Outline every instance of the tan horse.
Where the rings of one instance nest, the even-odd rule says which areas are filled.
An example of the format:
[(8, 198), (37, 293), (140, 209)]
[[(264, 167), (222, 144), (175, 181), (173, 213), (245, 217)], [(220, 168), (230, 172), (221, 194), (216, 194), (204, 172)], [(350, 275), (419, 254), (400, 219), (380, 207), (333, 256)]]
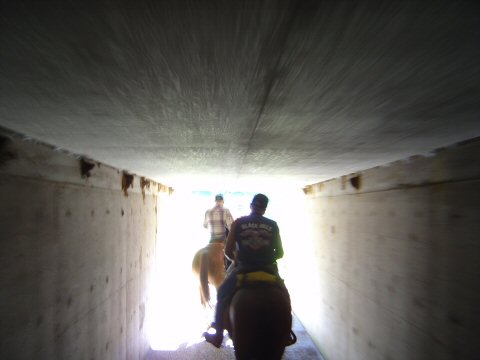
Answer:
[(209, 284), (211, 284), (217, 289), (225, 279), (224, 258), (224, 243), (210, 243), (205, 247), (197, 251), (192, 262), (192, 270), (199, 278), (200, 286), (199, 284), (202, 305), (206, 306), (210, 301), (210, 297)]

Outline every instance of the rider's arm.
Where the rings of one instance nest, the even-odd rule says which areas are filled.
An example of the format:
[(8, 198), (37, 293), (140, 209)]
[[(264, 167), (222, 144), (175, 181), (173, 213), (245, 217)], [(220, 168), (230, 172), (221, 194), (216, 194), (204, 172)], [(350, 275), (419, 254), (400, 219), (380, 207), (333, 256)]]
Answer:
[(208, 228), (208, 217), (209, 211), (208, 209), (205, 213), (205, 215), (203, 225), (204, 228)]
[(225, 223), (226, 227), (229, 231), (231, 230), (231, 226), (234, 220), (233, 221), (233, 217), (229, 209), (225, 209)]
[(236, 243), (235, 236), (236, 221), (234, 221), (231, 226), (226, 242), (225, 249), (225, 253), (228, 258), (232, 260), (234, 259), (235, 241)]
[(276, 230), (275, 243), (276, 241), (275, 250), (275, 257), (276, 259), (280, 259), (284, 256), (284, 252), (282, 242), (279, 231), (278, 227)]

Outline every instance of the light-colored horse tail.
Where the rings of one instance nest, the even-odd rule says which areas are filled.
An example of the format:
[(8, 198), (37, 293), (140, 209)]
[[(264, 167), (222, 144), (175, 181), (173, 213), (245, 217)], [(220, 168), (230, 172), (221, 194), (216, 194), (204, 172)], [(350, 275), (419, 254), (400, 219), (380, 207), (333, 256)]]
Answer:
[(218, 289), (225, 277), (225, 273), (223, 259), (224, 255), (223, 250), (223, 243), (213, 243), (197, 251), (192, 262), (192, 271), (194, 272), (195, 278), (199, 280), (200, 299), (203, 306), (209, 305), (210, 297), (211, 299), (209, 284)]
[(208, 277), (209, 268), (208, 257), (208, 253), (207, 249), (202, 249), (199, 259), (200, 260), (199, 273), (200, 286), (201, 302), (204, 307), (210, 302), (210, 293)]

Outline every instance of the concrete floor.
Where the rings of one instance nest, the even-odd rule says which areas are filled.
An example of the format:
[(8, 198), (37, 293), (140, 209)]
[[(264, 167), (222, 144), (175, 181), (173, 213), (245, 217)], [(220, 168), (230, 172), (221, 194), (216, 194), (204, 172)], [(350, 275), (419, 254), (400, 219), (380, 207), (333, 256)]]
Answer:
[[(175, 351), (160, 351), (150, 350), (145, 360), (183, 360), (187, 359), (206, 360), (214, 360), (218, 359), (231, 360), (235, 359), (233, 347), (228, 346), (228, 338), (226, 338), (222, 347), (219, 350), (204, 341), (187, 347), (186, 344)], [(294, 315), (294, 320), (293, 329), (298, 339), (297, 343), (287, 348), (282, 360), (324, 360), (310, 337), (296, 317)]]

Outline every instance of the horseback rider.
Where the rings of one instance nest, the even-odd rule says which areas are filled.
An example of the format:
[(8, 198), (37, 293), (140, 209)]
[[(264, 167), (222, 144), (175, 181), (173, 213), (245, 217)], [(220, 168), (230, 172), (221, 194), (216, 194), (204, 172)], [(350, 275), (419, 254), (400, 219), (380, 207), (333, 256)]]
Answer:
[[(251, 211), (250, 215), (239, 218), (233, 222), (226, 242), (225, 253), (229, 258), (234, 259), (236, 265), (232, 270), (219, 288), (217, 294), (217, 302), (215, 316), (215, 320), (212, 325), (215, 329), (217, 333), (213, 334), (206, 332), (203, 335), (208, 342), (218, 348), (221, 346), (223, 339), (223, 314), (232, 296), (237, 285), (237, 274), (246, 273), (257, 271), (263, 271), (275, 275), (280, 279), (276, 262), (276, 260), (282, 258), (284, 253), (278, 226), (276, 222), (263, 216), (266, 210), (268, 203), (268, 198), (263, 194), (256, 194), (253, 199), (250, 206)], [(286, 295), (288, 296), (288, 292), (281, 280), (280, 282), (285, 290)]]
[(230, 210), (224, 207), (224, 202), (223, 195), (217, 194), (215, 197), (215, 206), (205, 212), (205, 215), (203, 224), (204, 228), (208, 228), (210, 232), (210, 243), (218, 243), (216, 242), (224, 243), (226, 239), (226, 231), (229, 231), (233, 220)]

